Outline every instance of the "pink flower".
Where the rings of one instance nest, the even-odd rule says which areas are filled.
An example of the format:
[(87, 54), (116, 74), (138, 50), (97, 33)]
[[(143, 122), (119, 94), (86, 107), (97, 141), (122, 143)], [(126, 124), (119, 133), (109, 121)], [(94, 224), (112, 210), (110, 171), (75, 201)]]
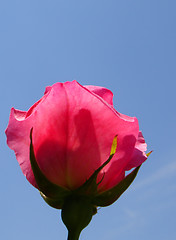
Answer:
[(17, 110), (13, 108), (11, 110), (9, 123), (6, 132), (8, 145), (14, 152), (22, 170), (27, 179), (34, 187), (38, 188), (31, 166), (29, 157), (30, 147), (30, 131), (33, 127), (33, 136), (32, 134), (34, 152), (38, 165), (45, 176), (53, 183), (64, 188), (73, 190), (81, 186), (94, 172), (98, 168), (108, 159), (111, 150), (111, 146), (114, 136), (118, 136), (117, 150), (111, 161), (104, 167), (98, 175), (97, 181), (101, 182), (98, 186), (98, 192), (101, 193), (113, 187), (125, 178), (125, 171), (129, 170), (142, 164), (147, 158), (145, 153), (146, 149), (146, 144), (141, 132), (139, 130), (138, 120), (133, 117), (129, 117), (119, 113), (114, 109), (112, 100), (113, 96), (111, 91), (102, 87), (92, 86), (82, 86), (74, 80), (73, 82), (57, 83), (51, 87), (47, 87), (44, 96), (37, 102), (26, 112)]

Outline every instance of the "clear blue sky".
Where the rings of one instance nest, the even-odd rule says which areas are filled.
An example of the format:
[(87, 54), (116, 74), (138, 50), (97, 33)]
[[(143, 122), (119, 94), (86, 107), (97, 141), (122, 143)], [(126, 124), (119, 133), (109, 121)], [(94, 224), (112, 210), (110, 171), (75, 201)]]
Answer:
[(148, 149), (155, 151), (142, 167), (134, 183), (117, 202), (109, 207), (100, 209), (93, 219), (91, 223), (82, 233), (80, 239), (122, 240), (155, 240), (176, 239), (175, 221), (176, 211), (176, 143), (175, 139), (176, 133), (176, 93), (176, 1), (172, 0), (132, 0), (91, 0), (87, 1), (59, 0), (8, 0), (0, 2), (0, 77), (1, 85), (0, 104), (1, 109), (0, 132), (1, 169), (0, 180), (0, 239), (7, 240), (13, 239), (24, 240), (66, 239), (67, 232), (60, 218), (60, 211), (51, 208), (44, 203), (37, 190), (32, 187), (24, 177), (12, 151), (6, 145), (6, 139), (4, 131), (8, 123), (9, 113), (12, 106), (21, 110), (26, 110), (43, 95), (45, 87), (59, 81), (71, 81), (75, 79), (82, 84), (88, 84), (104, 86), (112, 90), (114, 94), (114, 105), (118, 111), (131, 116), (136, 116), (139, 120), (140, 127), (148, 144)]

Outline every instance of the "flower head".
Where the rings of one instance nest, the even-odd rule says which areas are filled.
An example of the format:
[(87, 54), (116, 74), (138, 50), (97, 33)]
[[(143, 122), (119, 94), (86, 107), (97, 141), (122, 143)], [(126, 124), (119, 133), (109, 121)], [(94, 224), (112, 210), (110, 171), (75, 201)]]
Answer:
[[(53, 207), (62, 209), (62, 218), (68, 229), (70, 235), (78, 236), (73, 239), (78, 239), (81, 230), (88, 224), (96, 210), (96, 206), (108, 206), (118, 199), (133, 181), (142, 163), (147, 159), (146, 150), (146, 144), (142, 134), (139, 130), (138, 120), (134, 117), (130, 117), (122, 114), (116, 111), (113, 106), (113, 95), (111, 91), (103, 87), (91, 86), (82, 86), (77, 81), (58, 83), (46, 88), (45, 95), (26, 112), (17, 110), (13, 108), (11, 110), (9, 123), (6, 132), (8, 146), (15, 152), (17, 160), (24, 174), (29, 182), (40, 191), (41, 195), (48, 204)], [(125, 176), (125, 171), (135, 168), (128, 176)]]
[(98, 187), (100, 193), (113, 187), (125, 177), (125, 171), (138, 166), (146, 160), (147, 156), (145, 155), (146, 145), (142, 134), (139, 130), (138, 122), (136, 118), (126, 116), (119, 113), (113, 108), (112, 98), (113, 96), (112, 92), (102, 87), (90, 86), (82, 86), (75, 81), (63, 83), (56, 83), (51, 87), (47, 87), (44, 96), (30, 108), (27, 112), (11, 109), (9, 124), (6, 130), (7, 140), (8, 146), (15, 151), (16, 157), (24, 174), (29, 182), (34, 186), (37, 187), (36, 181), (30, 164), (29, 153), (30, 139), (29, 137), (31, 128), (33, 128), (33, 144), (35, 156), (38, 164), (44, 175), (53, 183), (64, 188), (73, 190), (81, 186), (93, 173), (98, 168), (108, 159), (114, 135), (118, 135), (118, 144), (117, 149), (112, 161), (102, 169), (98, 176), (97, 181), (103, 178)]

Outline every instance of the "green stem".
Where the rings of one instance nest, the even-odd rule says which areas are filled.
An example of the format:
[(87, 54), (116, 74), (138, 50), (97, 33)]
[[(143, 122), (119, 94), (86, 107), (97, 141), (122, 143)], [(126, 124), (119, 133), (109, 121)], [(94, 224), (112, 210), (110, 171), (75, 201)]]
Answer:
[(75, 231), (70, 231), (68, 232), (68, 236), (67, 240), (79, 240), (80, 233), (74, 232)]
[(89, 223), (90, 222), (95, 211), (95, 206), (93, 205), (92, 204), (89, 198), (85, 196), (77, 196), (73, 195), (68, 198), (67, 198), (64, 203), (61, 214), (63, 222), (67, 228), (68, 232), (68, 239), (66, 240), (78, 240), (81, 232)]

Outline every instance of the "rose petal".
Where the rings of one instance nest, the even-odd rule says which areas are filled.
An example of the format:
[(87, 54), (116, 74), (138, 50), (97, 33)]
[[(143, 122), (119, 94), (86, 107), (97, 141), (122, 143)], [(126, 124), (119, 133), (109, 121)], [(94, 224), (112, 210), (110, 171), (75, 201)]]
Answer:
[(33, 120), (32, 122), (31, 119), (25, 119), (26, 117), (27, 112), (23, 112), (12, 108), (10, 114), (9, 123), (7, 128), (5, 132), (7, 137), (7, 143), (10, 148), (15, 151), (15, 154), (23, 173), (31, 184), (36, 187), (37, 187), (36, 183), (31, 167), (29, 159), (29, 150), (30, 140), (29, 136), (30, 130), (33, 124)]
[(131, 159), (128, 163), (125, 169), (126, 171), (130, 170), (135, 167), (137, 167), (143, 163), (147, 158), (146, 154), (145, 153), (146, 149), (147, 151), (147, 144), (146, 144), (143, 136), (141, 131), (140, 130), (137, 141), (135, 145), (134, 151)]
[(85, 87), (90, 91), (104, 99), (107, 103), (113, 106), (113, 94), (110, 90), (103, 87), (87, 85)]

